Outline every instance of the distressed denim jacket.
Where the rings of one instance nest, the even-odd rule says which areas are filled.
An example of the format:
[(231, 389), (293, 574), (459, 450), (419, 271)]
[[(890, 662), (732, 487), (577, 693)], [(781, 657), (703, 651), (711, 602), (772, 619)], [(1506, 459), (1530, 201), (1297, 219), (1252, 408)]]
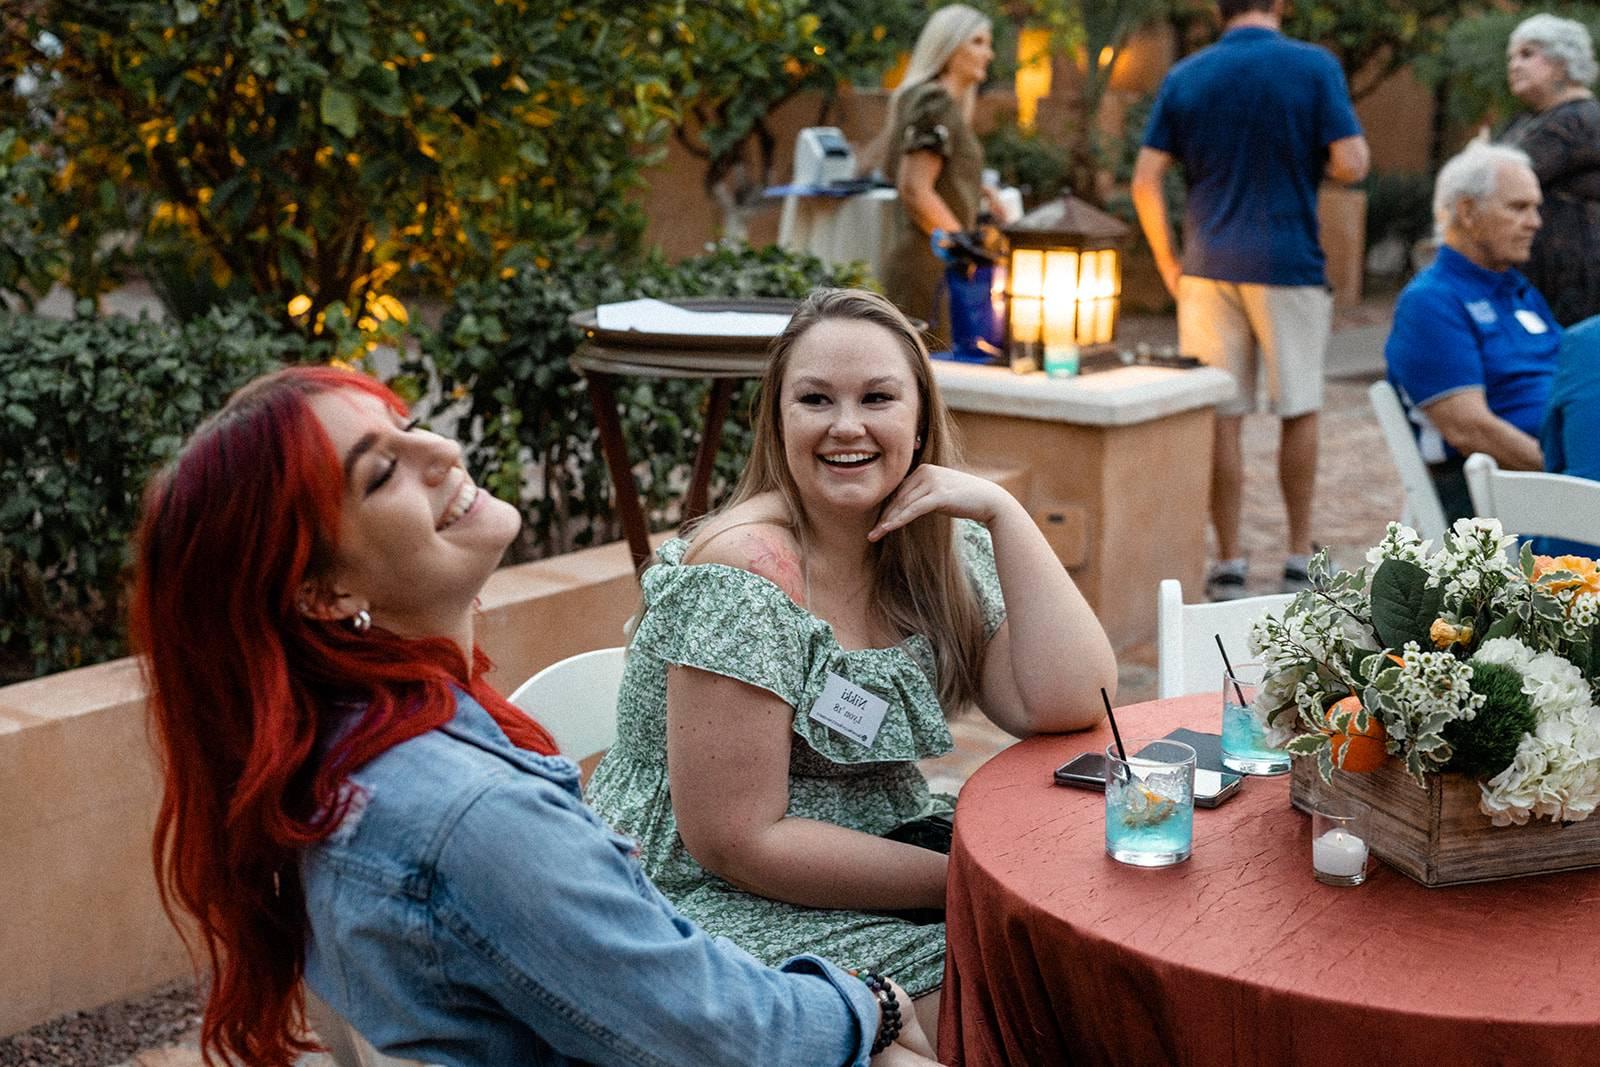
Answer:
[(729, 942), (711, 938), (678, 914), (644, 877), (630, 840), (612, 832), (582, 803), (575, 764), (514, 748), (481, 705), (461, 693), (451, 723), (390, 749), (352, 775), (355, 802), (336, 833), (303, 854), (301, 869), (311, 930), (305, 978), (312, 989), (385, 1053), (453, 1067), (572, 1064), (864, 1066), (879, 1014), (866, 986), (820, 958), (799, 955), (774, 971)]

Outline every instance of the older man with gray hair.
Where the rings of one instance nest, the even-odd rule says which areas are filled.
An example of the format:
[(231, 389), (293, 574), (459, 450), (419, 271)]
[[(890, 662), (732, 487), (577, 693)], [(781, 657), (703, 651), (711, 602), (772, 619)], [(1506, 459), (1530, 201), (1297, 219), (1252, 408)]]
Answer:
[(1479, 451), (1491, 454), (1504, 469), (1541, 470), (1542, 459), (1537, 436), (1547, 405), (1562, 331), (1541, 293), (1514, 267), (1526, 261), (1540, 224), (1541, 189), (1525, 153), (1505, 146), (1474, 142), (1443, 166), (1436, 180), (1433, 208), (1442, 244), (1435, 262), (1413, 279), (1400, 296), (1385, 351), (1389, 375), (1416, 424), (1419, 443), (1449, 520), (1473, 514), (1462, 470), (1465, 455)]

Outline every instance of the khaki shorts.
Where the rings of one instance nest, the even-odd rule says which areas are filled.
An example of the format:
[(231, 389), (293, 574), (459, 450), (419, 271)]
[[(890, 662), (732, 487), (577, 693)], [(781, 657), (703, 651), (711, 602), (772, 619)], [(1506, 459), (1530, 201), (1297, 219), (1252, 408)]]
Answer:
[(1280, 417), (1292, 417), (1320, 410), (1323, 399), (1324, 359), (1332, 321), (1332, 294), (1323, 286), (1281, 286), (1228, 282), (1185, 275), (1180, 280), (1178, 299), (1179, 351), (1230, 372), (1238, 386), (1234, 399), (1217, 406), (1219, 415), (1234, 416), (1256, 412), (1260, 378), (1264, 377), (1270, 412)]

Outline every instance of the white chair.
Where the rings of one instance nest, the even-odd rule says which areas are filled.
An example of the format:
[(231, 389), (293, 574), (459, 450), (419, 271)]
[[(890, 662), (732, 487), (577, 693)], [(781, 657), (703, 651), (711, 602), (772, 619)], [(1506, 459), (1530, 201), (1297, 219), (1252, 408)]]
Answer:
[(574, 760), (581, 760), (610, 747), (616, 738), (617, 704), (626, 650), (620, 646), (577, 654), (547, 666), (526, 681), (511, 694), (511, 702), (534, 717), (551, 733), (562, 753)]
[(1465, 474), (1475, 513), (1479, 516), (1499, 519), (1506, 533), (1528, 536), (1540, 535), (1593, 544), (1600, 543), (1600, 482), (1572, 476), (1539, 472), (1505, 471), (1486, 453), (1474, 453), (1465, 461)]
[(1443, 508), (1417, 444), (1411, 423), (1395, 390), (1388, 381), (1379, 379), (1369, 387), (1369, 398), (1390, 454), (1399, 474), (1405, 494), (1406, 505), (1400, 521), (1414, 529), (1420, 537), (1439, 545), (1448, 526)]
[(347, 1020), (308, 988), (304, 987), (307, 1021), (318, 1037), (327, 1048), (329, 1057), (337, 1067), (430, 1067), (425, 1062), (387, 1056), (377, 1051)]
[(1218, 634), (1235, 666), (1250, 659), (1247, 642), (1250, 625), (1268, 610), (1280, 608), (1294, 598), (1291, 594), (1265, 595), (1215, 603), (1183, 604), (1181, 583), (1175, 579), (1163, 579), (1158, 589), (1158, 697), (1163, 698), (1221, 690), (1223, 661), (1215, 641)]

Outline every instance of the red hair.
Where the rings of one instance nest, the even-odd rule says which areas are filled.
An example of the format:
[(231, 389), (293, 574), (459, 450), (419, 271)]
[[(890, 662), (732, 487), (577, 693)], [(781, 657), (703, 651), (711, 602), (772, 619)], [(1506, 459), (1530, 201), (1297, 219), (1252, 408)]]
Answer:
[[(348, 807), (347, 775), (389, 748), (450, 721), (458, 688), (473, 695), (521, 747), (554, 754), (551, 737), (482, 681), (489, 660), (475, 648), (470, 669), (453, 641), (403, 638), (376, 627), (359, 636), (343, 624), (310, 619), (298, 609), (302, 587), (325, 577), (333, 560), (343, 491), (339, 459), (308, 402), (312, 395), (336, 389), (359, 389), (404, 414), (404, 405), (389, 389), (363, 375), (327, 367), (295, 367), (255, 380), (203, 425), (147, 490), (139, 531), (129, 630), (144, 662), (153, 728), (164, 762), (164, 792), (152, 848), (164, 906), (176, 920), (178, 908), (193, 917), (213, 975), (200, 1038), (204, 1061), (277, 1067), (316, 1047), (305, 1036), (300, 986), (308, 924), (298, 872), (299, 853), (332, 833)], [(355, 723), (332, 739), (351, 709), (360, 709)]]

